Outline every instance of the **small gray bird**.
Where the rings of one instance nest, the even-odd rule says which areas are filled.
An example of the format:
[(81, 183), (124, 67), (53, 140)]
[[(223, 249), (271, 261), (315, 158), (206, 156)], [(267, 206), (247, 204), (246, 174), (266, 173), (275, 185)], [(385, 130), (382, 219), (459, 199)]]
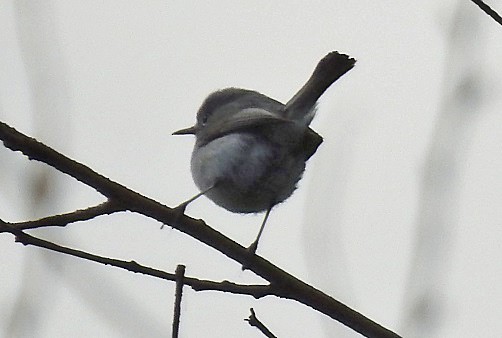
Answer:
[(265, 216), (256, 239), (247, 250), (254, 253), (271, 209), (291, 196), (303, 174), (306, 162), (315, 152), (322, 141), (322, 137), (308, 127), (315, 115), (316, 102), (329, 86), (354, 66), (355, 60), (346, 55), (335, 51), (328, 54), (319, 62), (313, 73), (306, 83), (285, 105), (258, 92), (239, 88), (228, 88), (214, 92), (207, 97), (198, 111), (196, 124), (192, 127), (176, 131), (172, 135), (193, 134), (197, 137), (191, 159), (191, 170), (194, 181), (201, 192), (176, 208), (183, 213), (187, 205), (198, 197), (204, 195), (220, 206), (232, 212), (241, 213), (252, 213), (265, 212)]

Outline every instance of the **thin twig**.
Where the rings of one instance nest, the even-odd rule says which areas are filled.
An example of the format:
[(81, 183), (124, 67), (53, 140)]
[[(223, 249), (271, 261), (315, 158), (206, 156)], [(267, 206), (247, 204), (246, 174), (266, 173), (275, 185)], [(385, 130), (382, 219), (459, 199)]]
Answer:
[[(25, 232), (15, 228), (0, 219), (0, 231), (4, 232), (8, 232), (16, 236), (16, 241), (24, 245), (31, 245), (64, 254), (80, 258), (98, 263), (112, 266), (127, 270), (131, 272), (138, 273), (170, 281), (176, 281), (176, 275), (174, 274), (142, 265), (134, 261), (127, 261), (109, 258), (62, 246), (56, 244), (30, 235)], [(196, 291), (217, 291), (251, 296), (258, 299), (270, 295), (277, 295), (274, 288), (267, 285), (251, 285), (237, 284), (232, 282), (226, 281), (219, 282), (194, 278), (184, 276), (183, 283), (189, 286)]]
[(243, 319), (248, 322), (250, 326), (253, 326), (259, 329), (266, 337), (271, 338), (278, 338), (260, 321), (259, 321), (257, 317), (253, 308), (249, 308), (251, 313), (248, 319)]
[(172, 338), (178, 338), (181, 312), (181, 304), (182, 294), (184, 281), (185, 265), (178, 265), (175, 272), (176, 281), (175, 300), (174, 308), (173, 321)]
[(244, 266), (269, 282), (278, 296), (294, 300), (325, 314), (358, 332), (368, 337), (399, 337), (397, 334), (373, 321), (347, 306), (274, 265), (258, 255), (249, 253), (244, 247), (210, 227), (205, 222), (181, 215), (173, 209), (117, 183), (94, 171), (90, 168), (63, 155), (51, 148), (21, 133), (4, 123), (0, 122), (0, 138), (6, 147), (15, 151), (20, 151), (29, 158), (43, 162), (95, 189), (111, 200), (117, 201), (129, 210), (157, 220), (187, 234), (192, 237), (215, 249)]
[(36, 220), (23, 222), (10, 223), (10, 226), (20, 230), (25, 230), (43, 227), (53, 227), (51, 226), (63, 227), (71, 223), (88, 220), (101, 215), (110, 214), (117, 212), (123, 211), (126, 209), (121, 205), (108, 200), (98, 205), (86, 208), (87, 209), (79, 209), (75, 211), (63, 214), (54, 215)]
[(488, 5), (481, 0), (472, 0), (473, 4), (474, 3), (482, 10), (488, 15), (501, 25), (502, 25), (502, 17), (494, 10)]

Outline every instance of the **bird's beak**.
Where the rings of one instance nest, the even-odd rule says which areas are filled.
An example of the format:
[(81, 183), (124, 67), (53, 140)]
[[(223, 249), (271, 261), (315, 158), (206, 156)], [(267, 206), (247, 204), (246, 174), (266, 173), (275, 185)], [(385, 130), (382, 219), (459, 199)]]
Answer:
[(171, 134), (173, 135), (181, 135), (192, 134), (196, 134), (197, 129), (196, 126), (192, 126), (192, 127), (187, 128), (176, 131)]

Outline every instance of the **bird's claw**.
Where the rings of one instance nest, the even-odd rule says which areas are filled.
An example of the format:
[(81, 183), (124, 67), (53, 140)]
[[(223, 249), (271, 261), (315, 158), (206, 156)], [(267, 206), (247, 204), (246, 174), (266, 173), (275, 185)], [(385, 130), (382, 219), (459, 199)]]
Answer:
[[(176, 223), (179, 219), (179, 218), (185, 214), (185, 211), (188, 204), (187, 202), (184, 202), (179, 205), (175, 207), (172, 209), (175, 215), (174, 220)], [(166, 224), (162, 224), (160, 228), (161, 229), (163, 229)]]
[(185, 211), (188, 204), (187, 202), (184, 202), (174, 208), (173, 209), (174, 212), (178, 214), (178, 216), (186, 214), (185, 213)]
[(256, 241), (254, 242), (245, 250), (249, 253), (254, 255), (255, 253), (256, 255), (256, 252), (258, 244)]

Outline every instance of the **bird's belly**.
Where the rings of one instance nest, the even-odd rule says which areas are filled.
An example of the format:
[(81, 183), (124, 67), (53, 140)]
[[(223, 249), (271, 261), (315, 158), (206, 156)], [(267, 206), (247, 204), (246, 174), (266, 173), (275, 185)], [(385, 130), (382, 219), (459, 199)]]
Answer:
[[(204, 191), (214, 185), (213, 189), (209, 190), (205, 195), (217, 204), (232, 212), (250, 213), (263, 211), (274, 205), (283, 201), (293, 193), (305, 167), (305, 161), (298, 156), (294, 156), (271, 146), (267, 141), (255, 135), (247, 133), (232, 133), (216, 139), (201, 147), (197, 147), (192, 155), (191, 168), (194, 181), (200, 190)], [(282, 157), (277, 153), (283, 153)]]

